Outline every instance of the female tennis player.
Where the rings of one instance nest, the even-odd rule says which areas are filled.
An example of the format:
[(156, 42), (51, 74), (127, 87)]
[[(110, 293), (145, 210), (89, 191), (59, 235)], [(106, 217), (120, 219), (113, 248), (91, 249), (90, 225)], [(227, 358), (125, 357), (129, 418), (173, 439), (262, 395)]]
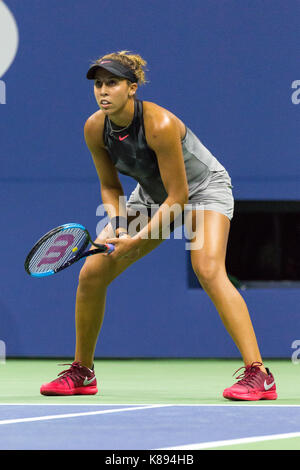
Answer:
[[(87, 78), (94, 81), (94, 93), (99, 109), (85, 122), (84, 133), (87, 146), (91, 153), (100, 182), (102, 200), (111, 221), (97, 238), (96, 243), (113, 243), (116, 251), (109, 255), (98, 255), (87, 258), (80, 273), (76, 301), (76, 343), (75, 360), (69, 369), (60, 373), (58, 378), (41, 386), (41, 394), (49, 395), (97, 394), (97, 383), (93, 365), (96, 344), (104, 316), (106, 293), (109, 284), (133, 263), (145, 256), (163, 242), (161, 235), (167, 220), (173, 221), (182, 214), (188, 203), (192, 235), (191, 244), (196, 243), (190, 252), (192, 266), (201, 285), (214, 304), (227, 330), (239, 350), (244, 362), (244, 371), (234, 385), (224, 390), (223, 396), (229, 399), (252, 400), (277, 398), (275, 382), (273, 376), (263, 363), (248, 310), (244, 300), (228, 278), (225, 267), (225, 258), (229, 230), (234, 208), (231, 181), (227, 171), (183, 122), (168, 110), (152, 102), (141, 101), (136, 98), (138, 86), (145, 83), (145, 61), (141, 56), (122, 51), (105, 55), (96, 61), (87, 72)], [(138, 184), (127, 202), (117, 172), (133, 177)], [(138, 230), (129, 230), (134, 225), (138, 218)], [(156, 204), (157, 211), (148, 212)], [(145, 222), (141, 224), (141, 213)]]

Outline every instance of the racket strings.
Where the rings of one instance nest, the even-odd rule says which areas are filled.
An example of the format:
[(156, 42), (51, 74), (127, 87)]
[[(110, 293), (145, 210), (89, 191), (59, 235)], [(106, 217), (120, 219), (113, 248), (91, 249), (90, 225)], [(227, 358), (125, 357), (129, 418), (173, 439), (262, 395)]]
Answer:
[(37, 273), (42, 273), (55, 270), (63, 265), (80, 252), (83, 246), (87, 245), (87, 236), (85, 232), (78, 228), (69, 228), (57, 232), (42, 242), (33, 255), (29, 263), (29, 271)]

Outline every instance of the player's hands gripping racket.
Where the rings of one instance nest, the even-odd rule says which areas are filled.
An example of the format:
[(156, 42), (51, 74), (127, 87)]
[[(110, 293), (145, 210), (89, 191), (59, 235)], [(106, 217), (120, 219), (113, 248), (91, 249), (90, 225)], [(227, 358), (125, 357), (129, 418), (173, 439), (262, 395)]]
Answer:
[[(35, 277), (42, 277), (54, 274), (68, 267), (79, 260), (85, 257), (100, 253), (110, 253), (114, 251), (115, 247), (111, 243), (101, 245), (97, 244), (92, 241), (89, 233), (86, 228), (79, 224), (73, 223), (69, 223), (53, 229), (44, 235), (34, 246), (28, 255), (25, 261), (25, 269), (28, 274)], [(87, 248), (90, 243), (97, 248), (89, 251)]]

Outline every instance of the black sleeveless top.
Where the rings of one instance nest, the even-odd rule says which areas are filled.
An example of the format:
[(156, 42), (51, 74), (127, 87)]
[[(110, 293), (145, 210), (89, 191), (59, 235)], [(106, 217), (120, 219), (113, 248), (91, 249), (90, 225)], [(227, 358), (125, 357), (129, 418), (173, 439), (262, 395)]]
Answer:
[(132, 122), (128, 127), (120, 131), (116, 128), (113, 128), (107, 116), (105, 118), (103, 136), (105, 147), (114, 165), (121, 174), (127, 175), (135, 179), (152, 198), (156, 203), (161, 203), (167, 196), (160, 174), (157, 160), (155, 152), (149, 147), (146, 141), (145, 134), (143, 116), (143, 103), (139, 100), (135, 100), (134, 107), (134, 116)]

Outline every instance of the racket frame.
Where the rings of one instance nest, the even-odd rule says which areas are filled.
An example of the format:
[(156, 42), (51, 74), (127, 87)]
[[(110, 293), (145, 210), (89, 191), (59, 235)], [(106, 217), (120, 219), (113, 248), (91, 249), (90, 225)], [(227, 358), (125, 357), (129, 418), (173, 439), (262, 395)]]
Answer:
[[(69, 223), (57, 227), (51, 230), (41, 237), (35, 244), (28, 254), (25, 261), (24, 266), (25, 270), (30, 276), (39, 278), (49, 276), (55, 274), (60, 271), (68, 267), (83, 258), (94, 254), (101, 253), (110, 253), (114, 250), (114, 246), (110, 244), (105, 244), (99, 245), (92, 241), (90, 235), (88, 231), (83, 225), (76, 223)], [(61, 266), (53, 270), (48, 271), (43, 273), (34, 273), (30, 271), (29, 266), (31, 260), (34, 255), (45, 241), (56, 234), (64, 231), (71, 228), (78, 228), (84, 231), (86, 235), (86, 239), (79, 250), (77, 251), (75, 255)], [(85, 251), (90, 243), (98, 248), (91, 250)]]

